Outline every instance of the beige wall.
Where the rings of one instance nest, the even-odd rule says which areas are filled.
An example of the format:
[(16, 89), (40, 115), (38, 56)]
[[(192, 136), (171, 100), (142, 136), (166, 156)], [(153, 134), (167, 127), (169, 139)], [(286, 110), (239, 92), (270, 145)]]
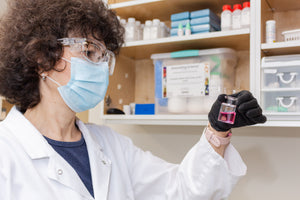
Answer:
[[(277, 128), (255, 127), (251, 127), (234, 130), (232, 142), (242, 156), (248, 167), (248, 174), (240, 181), (228, 200), (268, 200), (299, 199), (300, 195), (299, 185), (300, 187), (300, 128)], [(122, 134), (129, 136), (134, 142), (138, 146), (145, 150), (149, 150), (154, 154), (170, 162), (179, 163), (190, 148), (197, 142), (200, 137), (203, 127), (175, 126), (144, 126), (122, 125), (110, 125), (113, 129)]]

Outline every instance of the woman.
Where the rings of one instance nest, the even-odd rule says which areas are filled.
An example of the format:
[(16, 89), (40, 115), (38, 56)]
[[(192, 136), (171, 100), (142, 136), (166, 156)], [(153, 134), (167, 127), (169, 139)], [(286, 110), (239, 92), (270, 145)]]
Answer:
[(220, 105), (226, 98), (221, 94), (209, 114), (210, 123), (200, 140), (189, 152), (180, 165), (170, 164), (134, 146), (131, 140), (114, 132), (107, 127), (82, 123), (74, 114), (94, 107), (103, 99), (108, 85), (108, 77), (114, 72), (114, 53), (122, 46), (124, 30), (117, 19), (116, 15), (99, 0), (21, 0), (11, 0), (6, 15), (2, 18), (0, 26), (0, 94), (16, 105), (0, 125), (0, 200), (27, 199), (33, 200), (98, 199), (120, 200), (129, 199), (143, 200), (152, 199), (170, 199), (174, 200), (211, 199), (219, 200), (227, 198), (238, 179), (246, 173), (246, 167), (234, 147), (230, 144), (231, 128), (260, 123), (266, 121), (257, 102), (249, 92), (244, 91), (235, 95), (238, 99), (238, 111), (234, 125), (224, 124), (216, 120)]

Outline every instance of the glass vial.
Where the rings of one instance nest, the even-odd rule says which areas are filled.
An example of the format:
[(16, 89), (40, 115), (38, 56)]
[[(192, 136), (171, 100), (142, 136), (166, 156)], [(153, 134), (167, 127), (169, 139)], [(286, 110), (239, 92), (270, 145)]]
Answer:
[(224, 123), (233, 124), (234, 124), (236, 115), (236, 106), (237, 98), (229, 96), (226, 96), (227, 101), (221, 104), (221, 107), (219, 112), (218, 121), (220, 121)]

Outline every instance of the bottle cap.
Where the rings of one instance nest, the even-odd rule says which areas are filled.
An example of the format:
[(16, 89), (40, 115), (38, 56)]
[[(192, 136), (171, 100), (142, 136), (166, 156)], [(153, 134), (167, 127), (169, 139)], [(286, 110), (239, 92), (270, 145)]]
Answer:
[(128, 22), (130, 23), (134, 23), (135, 22), (135, 18), (128, 18)]
[(277, 22), (274, 20), (270, 20), (266, 21), (266, 24), (275, 24)]
[(153, 25), (159, 25), (160, 24), (160, 20), (158, 19), (153, 19)]
[(232, 5), (223, 5), (223, 11), (227, 10), (232, 11), (231, 6)]
[(146, 26), (152, 26), (152, 21), (150, 20), (146, 20), (145, 23)]
[(135, 21), (136, 26), (140, 26), (141, 24), (141, 22), (139, 21)]
[(238, 9), (241, 10), (242, 9), (242, 5), (240, 4), (235, 4), (233, 8), (234, 8), (234, 11)]
[(190, 30), (191, 28), (191, 27), (189, 22), (187, 23), (185, 28), (187, 29), (185, 30)]
[(225, 102), (229, 104), (236, 105), (237, 103), (237, 98), (230, 96), (226, 96), (227, 101)]
[(179, 29), (183, 29), (183, 27), (182, 23), (179, 23), (178, 28)]
[(243, 4), (243, 8), (250, 7), (250, 2), (244, 2)]

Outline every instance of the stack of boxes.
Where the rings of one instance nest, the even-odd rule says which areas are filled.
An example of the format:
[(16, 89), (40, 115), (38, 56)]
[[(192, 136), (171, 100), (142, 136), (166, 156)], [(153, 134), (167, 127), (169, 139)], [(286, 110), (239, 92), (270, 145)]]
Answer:
[(194, 34), (210, 32), (216, 31), (220, 31), (220, 18), (209, 9), (205, 9), (203, 10), (199, 10), (191, 12), (186, 12), (178, 13), (171, 15), (171, 36), (177, 36), (178, 34), (178, 27), (183, 27), (183, 32), (185, 32), (185, 28), (191, 28), (191, 33)]

